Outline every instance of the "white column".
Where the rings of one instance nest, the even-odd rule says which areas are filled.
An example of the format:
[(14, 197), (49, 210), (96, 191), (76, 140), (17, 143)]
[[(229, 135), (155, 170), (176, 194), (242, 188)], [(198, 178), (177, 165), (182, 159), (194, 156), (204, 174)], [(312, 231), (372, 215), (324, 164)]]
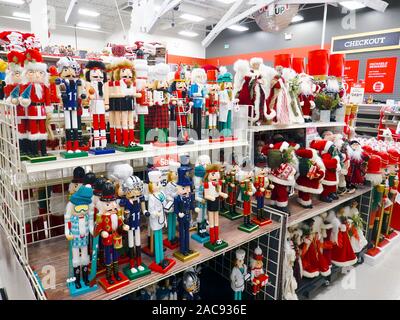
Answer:
[(48, 11), (47, 0), (36, 0), (30, 2), (29, 6), (30, 10), (31, 22), (31, 32), (34, 33), (37, 38), (41, 41), (42, 47), (46, 47), (49, 42), (49, 38), (48, 34), (49, 30), (48, 19)]

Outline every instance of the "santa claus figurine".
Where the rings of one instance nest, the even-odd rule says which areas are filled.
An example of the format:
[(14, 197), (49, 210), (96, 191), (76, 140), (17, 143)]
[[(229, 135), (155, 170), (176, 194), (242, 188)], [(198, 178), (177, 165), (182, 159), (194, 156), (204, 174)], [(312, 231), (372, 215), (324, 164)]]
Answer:
[(359, 213), (358, 206), (358, 201), (353, 201), (350, 207), (348, 206), (344, 208), (344, 214), (347, 219), (347, 221), (349, 228), (349, 234), (350, 240), (353, 250), (356, 255), (360, 253), (365, 247), (369, 243), (365, 237), (363, 230), (364, 226), (364, 222), (362, 218)]
[(299, 75), (300, 85), (300, 92), (299, 96), (300, 104), (305, 122), (312, 122), (312, 111), (315, 107), (314, 96), (314, 86), (312, 78), (308, 75), (303, 73)]
[(297, 200), (302, 207), (306, 208), (312, 208), (312, 194), (321, 194), (323, 190), (321, 182), (325, 175), (325, 167), (321, 159), (316, 150), (312, 149), (307, 149), (304, 148), (296, 150), (296, 155), (299, 159), (299, 175), (296, 181), (295, 187), (298, 191), (298, 196)]
[(262, 251), (260, 247), (257, 247), (254, 251), (254, 256), (251, 260), (250, 266), (251, 270), (251, 278), (250, 278), (252, 286), (252, 292), (256, 299), (258, 293), (262, 290), (260, 289), (264, 287), (267, 285), (269, 276), (265, 274), (265, 273), (263, 261), (263, 256)]
[(368, 160), (368, 156), (364, 153), (359, 142), (355, 140), (350, 142), (351, 149), (350, 156), (350, 165), (349, 170), (347, 176), (348, 189), (355, 189), (359, 186), (364, 184), (365, 180), (366, 168), (365, 168)]

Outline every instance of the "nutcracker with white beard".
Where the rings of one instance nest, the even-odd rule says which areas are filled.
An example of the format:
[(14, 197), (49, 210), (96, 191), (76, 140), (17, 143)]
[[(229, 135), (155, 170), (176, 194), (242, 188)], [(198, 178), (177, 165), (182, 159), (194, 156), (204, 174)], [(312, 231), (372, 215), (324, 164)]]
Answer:
[(347, 175), (347, 179), (348, 189), (355, 189), (359, 186), (363, 185), (365, 181), (366, 167), (368, 161), (368, 157), (363, 151), (361, 147), (359, 142), (355, 140), (350, 142), (351, 149), (350, 156), (350, 165), (349, 170)]
[(308, 75), (303, 73), (299, 75), (300, 79), (300, 92), (299, 96), (300, 104), (305, 122), (312, 122), (312, 111), (315, 107), (314, 96), (314, 86), (312, 78)]

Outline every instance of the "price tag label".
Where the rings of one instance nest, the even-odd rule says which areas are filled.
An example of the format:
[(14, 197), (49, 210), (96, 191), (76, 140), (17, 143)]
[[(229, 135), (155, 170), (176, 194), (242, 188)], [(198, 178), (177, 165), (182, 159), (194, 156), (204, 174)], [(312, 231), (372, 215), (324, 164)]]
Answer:
[(350, 103), (352, 103), (357, 105), (362, 104), (364, 100), (364, 96), (365, 90), (364, 86), (360, 84), (353, 84), (353, 85), (350, 90), (349, 104)]
[(176, 154), (170, 154), (172, 155), (168, 155), (158, 156), (154, 157), (153, 163), (155, 167), (159, 168), (161, 167), (165, 167), (169, 166), (170, 161), (178, 162), (178, 155)]

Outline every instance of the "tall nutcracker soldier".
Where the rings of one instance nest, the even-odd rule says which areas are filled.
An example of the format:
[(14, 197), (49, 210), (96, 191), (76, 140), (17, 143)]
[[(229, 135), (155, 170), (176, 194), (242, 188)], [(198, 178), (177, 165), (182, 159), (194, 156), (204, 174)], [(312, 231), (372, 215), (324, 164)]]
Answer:
[(265, 158), (256, 163), (255, 171), (254, 184), (256, 191), (254, 195), (256, 200), (257, 204), (256, 218), (253, 218), (252, 222), (260, 226), (266, 225), (272, 222), (270, 219), (265, 218), (264, 214), (265, 212), (264, 206), (265, 202), (265, 199), (271, 199), (271, 191), (275, 186), (269, 181), (268, 176), (269, 170), (267, 166), (266, 158)]
[(228, 246), (228, 243), (224, 241), (219, 238), (219, 218), (220, 202), (219, 198), (222, 197), (226, 199), (229, 196), (221, 191), (222, 183), (220, 176), (220, 166), (217, 164), (211, 164), (206, 166), (206, 174), (204, 180), (204, 197), (207, 201), (207, 207), (209, 219), (210, 229), (209, 228), (210, 236), (210, 241), (204, 244), (204, 246), (213, 251), (217, 251), (222, 249)]
[(148, 82), (148, 75), (149, 67), (146, 60), (137, 58), (133, 62), (135, 67), (136, 73), (136, 91), (142, 95), (136, 99), (136, 103), (137, 101), (136, 108), (137, 114), (139, 119), (140, 135), (140, 144), (145, 144), (146, 140), (145, 131), (145, 115), (149, 113), (148, 109), (151, 104), (151, 89)]
[(62, 57), (57, 63), (58, 72), (60, 79), (56, 80), (56, 84), (61, 95), (64, 113), (64, 117), (66, 138), (66, 152), (60, 154), (66, 158), (83, 157), (88, 155), (87, 152), (80, 151), (79, 131), (82, 131), (80, 118), (81, 108), (80, 104), (82, 99), (86, 99), (86, 94), (84, 94), (82, 81), (79, 78), (79, 64), (73, 59), (69, 57)]
[(265, 273), (263, 262), (263, 256), (262, 251), (260, 247), (257, 247), (254, 251), (254, 256), (250, 263), (251, 273), (252, 293), (257, 300), (258, 293), (262, 290), (260, 289), (264, 287), (267, 285), (269, 277)]
[(219, 94), (219, 86), (216, 82), (217, 78), (217, 70), (207, 70), (207, 80), (208, 84), (206, 100), (205, 105), (206, 114), (208, 115), (208, 119), (209, 137), (211, 140), (213, 137), (213, 132), (217, 127), (217, 123), (219, 112), (220, 107)]
[(238, 168), (234, 160), (233, 163), (226, 166), (226, 170), (224, 180), (225, 185), (228, 196), (227, 200), (228, 204), (228, 210), (222, 215), (231, 220), (235, 220), (241, 218), (244, 214), (237, 212), (236, 207), (237, 209), (237, 200), (238, 196), (239, 182), (237, 178), (237, 170)]
[(220, 67), (220, 73), (217, 80), (219, 84), (219, 93), (220, 109), (218, 122), (219, 124), (219, 129), (221, 133), (224, 137), (232, 136), (232, 111), (234, 102), (233, 91), (233, 77), (231, 73), (227, 72), (227, 69), (223, 67)]
[(108, 181), (103, 185), (102, 194), (100, 200), (98, 203), (99, 211), (94, 230), (94, 236), (100, 235), (102, 239), (102, 243), (104, 251), (106, 270), (106, 277), (99, 280), (99, 284), (108, 292), (126, 285), (130, 282), (123, 274), (119, 272), (119, 264), (118, 260), (119, 256), (118, 250), (122, 248), (122, 231), (129, 231), (129, 226), (124, 224), (123, 217), (118, 215), (118, 205), (116, 200), (114, 183)]
[(194, 258), (199, 255), (199, 253), (190, 249), (190, 238), (189, 233), (191, 222), (191, 213), (195, 210), (199, 211), (199, 208), (195, 208), (195, 199), (194, 194), (192, 191), (192, 181), (189, 174), (192, 169), (186, 166), (178, 168), (177, 194), (174, 200), (174, 213), (178, 216), (179, 232), (179, 251), (173, 253), (175, 257), (184, 262)]
[(193, 127), (196, 132), (198, 141), (202, 139), (202, 133), (201, 135), (202, 127), (202, 122), (203, 112), (205, 108), (205, 99), (207, 91), (206, 86), (207, 76), (205, 70), (201, 68), (194, 68), (191, 73), (191, 83), (189, 92), (189, 96), (193, 105)]
[(256, 191), (252, 181), (253, 177), (253, 172), (249, 167), (243, 168), (239, 171), (238, 175), (240, 195), (241, 199), (243, 202), (243, 212), (244, 220), (242, 224), (238, 227), (239, 230), (244, 231), (249, 233), (255, 231), (260, 227), (258, 225), (251, 222), (252, 206), (252, 198)]

